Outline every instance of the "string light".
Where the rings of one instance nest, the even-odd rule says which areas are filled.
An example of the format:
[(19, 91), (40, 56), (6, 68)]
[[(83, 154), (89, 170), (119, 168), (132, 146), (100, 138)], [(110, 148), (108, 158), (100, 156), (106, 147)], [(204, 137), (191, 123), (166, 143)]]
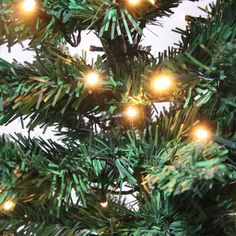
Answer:
[(205, 141), (209, 140), (212, 136), (212, 135), (208, 127), (204, 125), (200, 125), (196, 127), (195, 127), (192, 132), (192, 136), (196, 139), (200, 141)]
[(154, 5), (155, 5), (155, 0), (149, 0), (150, 3)]
[(22, 7), (24, 11), (28, 12), (32, 12), (36, 7), (36, 1), (34, 0), (24, 0), (22, 3)]
[(207, 129), (203, 128), (204, 127), (200, 127), (195, 130), (195, 134), (196, 138), (200, 140), (204, 140), (208, 139), (210, 135)]
[(3, 203), (3, 204), (1, 208), (5, 211), (7, 212), (12, 211), (15, 207), (16, 203), (13, 201), (9, 199), (7, 200)]
[(140, 0), (129, 0), (129, 3), (133, 5), (138, 5), (136, 4), (140, 3)]
[(172, 84), (172, 79), (168, 76), (159, 76), (161, 77), (154, 78), (152, 84), (152, 89), (154, 89), (156, 91), (162, 91), (166, 90), (170, 88)]
[(93, 87), (97, 85), (99, 81), (99, 75), (95, 72), (92, 72), (88, 73), (85, 77), (86, 82), (89, 87)]
[[(142, 0), (128, 0), (129, 4), (135, 5), (139, 4)], [(155, 5), (155, 0), (148, 0), (151, 4)]]
[(125, 112), (127, 116), (129, 119), (133, 119), (137, 117), (138, 116), (138, 112), (137, 108), (133, 107), (134, 106), (129, 106), (126, 110), (126, 112)]
[(101, 202), (100, 204), (103, 208), (107, 208), (108, 206), (108, 201), (104, 201), (106, 202)]

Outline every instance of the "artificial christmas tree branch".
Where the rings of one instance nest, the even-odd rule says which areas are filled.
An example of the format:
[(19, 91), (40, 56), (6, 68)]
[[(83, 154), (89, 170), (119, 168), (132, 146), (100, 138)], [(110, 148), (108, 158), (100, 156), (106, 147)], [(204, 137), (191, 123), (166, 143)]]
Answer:
[[(3, 126), (18, 118), (30, 120), (27, 127), (31, 130), (39, 125), (46, 127), (54, 125), (58, 134), (62, 137), (60, 145), (57, 141), (23, 137), (18, 134), (10, 139), (4, 136), (0, 137), (0, 231), (23, 235), (197, 235), (235, 235), (235, 191), (233, 187), (236, 177), (234, 157), (236, 113), (235, 82), (236, 48), (235, 43), (236, 21), (235, 14), (236, 2), (232, 0), (219, 0), (209, 6), (206, 18), (189, 18), (186, 30), (175, 30), (182, 35), (178, 45), (160, 54), (158, 59), (152, 56), (149, 47), (141, 47), (142, 32), (148, 25), (157, 23), (160, 17), (169, 16), (182, 1), (152, 1), (140, 0), (135, 3), (127, 0), (43, 1), (29, 0), (32, 5), (27, 5), (25, 1), (4, 0), (0, 4), (0, 45), (7, 43), (9, 48), (27, 39), (30, 40), (29, 49), (37, 52), (33, 63), (8, 63), (4, 60), (0, 60), (0, 122)], [(76, 46), (80, 43), (80, 32), (87, 29), (94, 31), (101, 41), (103, 54), (93, 65), (87, 64), (84, 58), (69, 55), (66, 43)], [(159, 114), (153, 104), (164, 101), (170, 102), (170, 109)], [(135, 204), (129, 203), (130, 196)], [(129, 190), (123, 189), (128, 184)], [(221, 134), (220, 138), (214, 134)]]

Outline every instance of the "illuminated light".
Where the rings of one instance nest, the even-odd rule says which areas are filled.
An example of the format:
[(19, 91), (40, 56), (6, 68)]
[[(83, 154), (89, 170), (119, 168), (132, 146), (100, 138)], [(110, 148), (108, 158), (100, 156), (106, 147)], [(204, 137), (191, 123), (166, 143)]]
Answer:
[(95, 72), (91, 72), (87, 74), (85, 78), (87, 84), (92, 87), (97, 85), (99, 81), (99, 75)]
[(170, 77), (166, 76), (162, 76), (162, 77), (155, 78), (153, 81), (153, 89), (156, 91), (161, 91), (166, 90), (170, 88), (172, 84), (172, 79)]
[(16, 203), (9, 199), (10, 200), (6, 200), (3, 204), (1, 208), (5, 211), (12, 211), (14, 208), (16, 204)]
[(126, 111), (126, 116), (127, 114), (128, 118), (132, 119), (137, 117), (138, 113), (138, 112), (137, 108), (131, 106), (129, 107), (128, 107)]
[(36, 1), (34, 0), (24, 0), (22, 4), (22, 7), (24, 11), (28, 12), (32, 12), (36, 7)]
[(140, 0), (128, 0), (130, 4), (134, 5), (138, 5), (136, 4), (140, 3)]
[(104, 202), (101, 202), (100, 204), (103, 208), (107, 208), (108, 206), (108, 201)]
[(202, 127), (199, 128), (198, 127), (195, 131), (195, 135), (197, 139), (198, 138), (200, 140), (207, 140), (209, 138), (210, 134), (208, 130)]
[(149, 0), (150, 3), (154, 5), (155, 5), (155, 0)]

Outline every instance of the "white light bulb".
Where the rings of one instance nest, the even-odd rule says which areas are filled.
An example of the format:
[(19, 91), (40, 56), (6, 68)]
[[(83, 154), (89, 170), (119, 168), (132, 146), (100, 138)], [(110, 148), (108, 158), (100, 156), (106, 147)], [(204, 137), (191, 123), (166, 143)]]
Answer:
[(139, 0), (129, 0), (129, 2), (130, 4), (135, 5), (139, 3), (141, 1)]
[(100, 204), (103, 208), (107, 208), (108, 204), (108, 201), (104, 202), (101, 202)]
[(97, 73), (95, 72), (90, 72), (89, 75), (88, 73), (86, 77), (85, 77), (87, 84), (91, 86), (95, 86), (99, 81), (99, 77)]
[(9, 211), (13, 210), (16, 204), (16, 203), (11, 200), (8, 200), (4, 202), (2, 206), (2, 209), (5, 211)]
[(209, 136), (209, 132), (203, 128), (198, 128), (195, 133), (196, 137), (199, 139), (203, 140), (204, 138), (204, 140), (208, 138)]
[(156, 79), (154, 79), (153, 83), (155, 91), (156, 90), (163, 90), (168, 89), (171, 85), (172, 82), (170, 78), (166, 76), (161, 77)]
[(126, 112), (128, 117), (131, 118), (135, 118), (136, 117), (138, 113), (137, 109), (133, 107), (129, 107), (127, 110), (127, 112)]
[(24, 0), (22, 4), (22, 7), (24, 11), (29, 12), (33, 11), (35, 9), (36, 5), (36, 4), (35, 0)]

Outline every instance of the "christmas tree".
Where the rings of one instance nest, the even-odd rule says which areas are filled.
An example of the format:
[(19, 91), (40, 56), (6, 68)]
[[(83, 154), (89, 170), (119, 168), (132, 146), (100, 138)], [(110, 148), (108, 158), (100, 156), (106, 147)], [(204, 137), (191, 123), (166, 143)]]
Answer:
[[(17, 119), (29, 120), (27, 127), (30, 131), (39, 126), (44, 129), (54, 125), (62, 143), (41, 138), (25, 137), (19, 134), (10, 137), (5, 135), (0, 136), (0, 234), (5, 235), (73, 236), (98, 235), (176, 235), (180, 236), (219, 235), (236, 235), (235, 219), (236, 147), (236, 33), (236, 0), (218, 0), (206, 7), (207, 18), (186, 16), (187, 29), (175, 29), (182, 36), (179, 43), (155, 57), (151, 54), (150, 47), (141, 46), (143, 31), (148, 24), (157, 24), (161, 17), (171, 15), (173, 10), (182, 0), (43, 0), (0, 0), (0, 45), (7, 44), (9, 51), (13, 45), (29, 40), (29, 49), (36, 53), (33, 63), (9, 63), (0, 58), (0, 124), (5, 125)], [(91, 30), (99, 37), (102, 47), (92, 46), (90, 50), (103, 52), (94, 63), (87, 63), (84, 57), (69, 55), (66, 45), (79, 46), (82, 30)], [(161, 114), (157, 110), (157, 104), (164, 101), (170, 103), (170, 109), (165, 109)]]

